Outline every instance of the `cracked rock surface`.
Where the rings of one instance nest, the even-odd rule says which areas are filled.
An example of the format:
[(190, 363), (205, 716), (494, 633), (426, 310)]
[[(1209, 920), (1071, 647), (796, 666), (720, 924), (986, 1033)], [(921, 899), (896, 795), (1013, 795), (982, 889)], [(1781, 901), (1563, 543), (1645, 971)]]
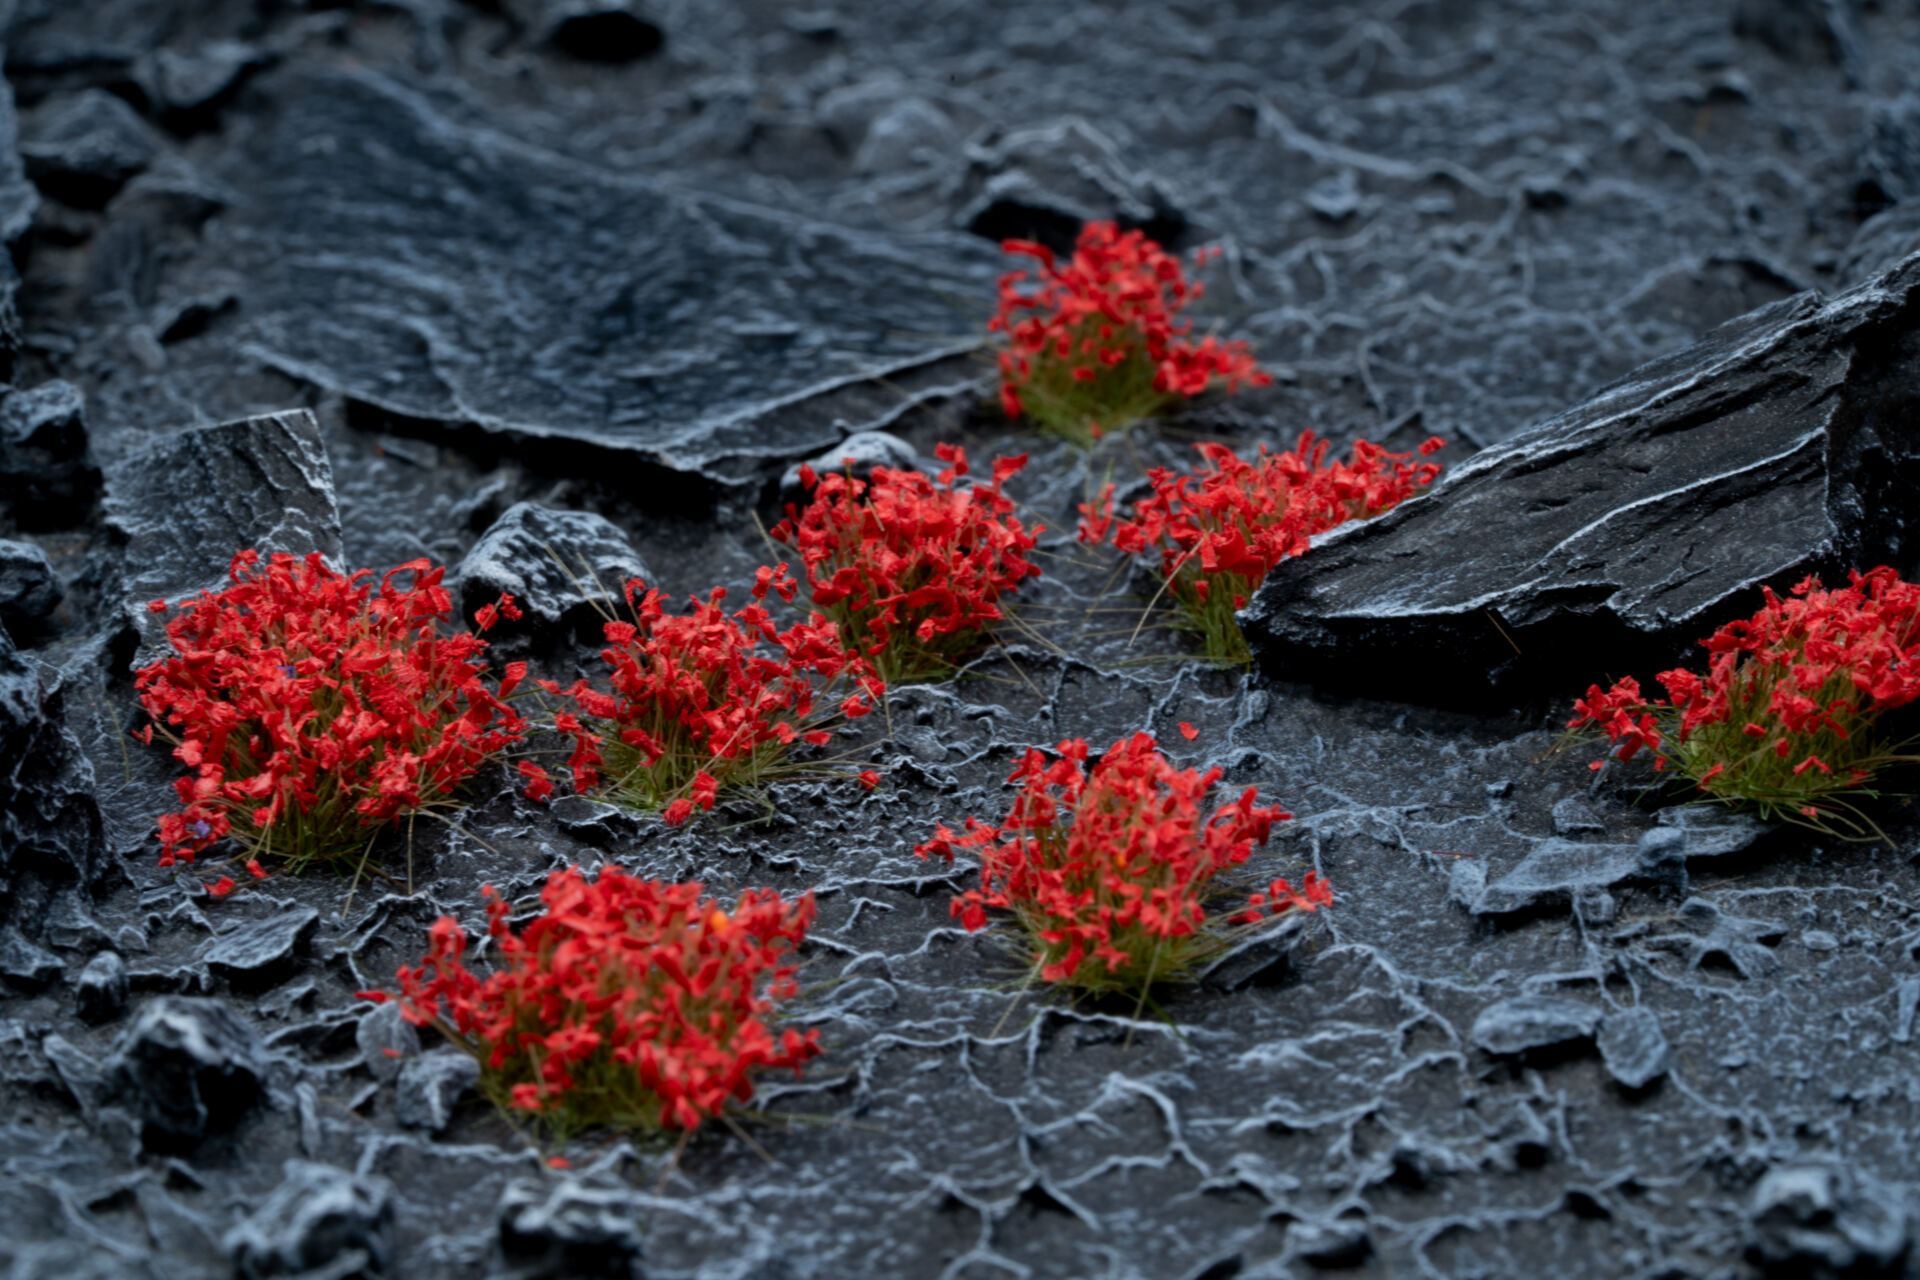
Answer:
[[(1, 4), (0, 541), (9, 544), (0, 629), (0, 1269), (12, 1276), (1174, 1277), (1895, 1276), (1919, 1274), (1914, 1021), (1920, 1008), (1920, 812), (1896, 796), (1876, 811), (1889, 842), (1849, 846), (1667, 801), (1555, 744), (1568, 699), (1602, 676), (1652, 673), (1765, 583), (1869, 553), (1916, 572), (1912, 539), (1920, 12), (1898, 3), (1337, 3), (783, 4), (770, 0), (15, 0)], [(566, 544), (609, 575), (638, 564), (676, 594), (748, 586), (796, 464), (929, 458), (939, 441), (1032, 457), (1009, 491), (1050, 532), (1003, 642), (951, 685), (905, 689), (833, 745), (883, 784), (787, 784), (772, 819), (739, 804), (674, 830), (581, 796), (528, 803), (502, 767), (477, 780), (459, 822), (391, 832), (362, 874), (252, 877), (217, 858), (163, 872), (152, 836), (175, 763), (139, 742), (129, 668), (162, 641), (144, 605), (218, 584), (242, 544), (384, 569), (424, 556), (539, 600), (539, 673), (567, 682), (595, 665), (575, 583), (496, 545)], [(606, 862), (643, 874), (820, 895), (794, 1016), (826, 1045), (805, 1077), (767, 1080), (758, 1116), (673, 1147), (596, 1133), (542, 1148), (481, 1098), (471, 1062), (354, 993), (389, 984), (443, 912), (479, 931), (484, 883), (525, 901), (553, 867)], [(999, 935), (962, 933), (946, 906), (969, 873), (911, 855), (936, 823), (1005, 812), (1004, 775), (1027, 745), (1140, 730), (1295, 813), (1248, 868), (1247, 886), (1319, 869), (1337, 904), (1147, 1010), (1035, 994)], [(1251, 341), (1277, 381), (1079, 455), (999, 417), (981, 339), (1005, 233), (1059, 241), (1085, 216), (1120, 217), (1186, 247), (1217, 243), (1204, 320)], [(1437, 432), (1455, 477), (1379, 524), (1334, 534), (1261, 594), (1262, 672), (1206, 670), (1149, 602), (1154, 583), (1072, 543), (1075, 507), (1102, 482), (1186, 459), (1197, 437), (1287, 445), (1303, 429), (1406, 448)]]

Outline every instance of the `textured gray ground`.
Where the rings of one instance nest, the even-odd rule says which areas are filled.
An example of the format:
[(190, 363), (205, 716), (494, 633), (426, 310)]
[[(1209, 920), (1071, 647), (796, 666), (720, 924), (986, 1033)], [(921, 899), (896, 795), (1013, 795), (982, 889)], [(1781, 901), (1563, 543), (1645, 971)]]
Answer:
[[(713, 0), (366, 0), (13, 0), (4, 62), (15, 109), (0, 112), (0, 321), (13, 389), (0, 404), (0, 885), (0, 1261), (17, 1277), (252, 1275), (1065, 1276), (1593, 1276), (1904, 1275), (1920, 1193), (1913, 1023), (1920, 1000), (1920, 821), (1904, 801), (1881, 811), (1892, 844), (1848, 847), (1657, 805), (1550, 746), (1564, 697), (1602, 674), (1576, 646), (1535, 657), (1524, 694), (1461, 696), (1488, 671), (1420, 641), (1242, 679), (1181, 662), (1182, 637), (1152, 625), (1126, 643), (1149, 585), (1071, 547), (1072, 507), (1093, 483), (1214, 436), (1450, 437), (1453, 462), (1580, 405), (1604, 385), (1759, 305), (1873, 279), (1920, 244), (1920, 11), (1911, 3), (1490, 4), (723, 4)], [(399, 882), (278, 879), (212, 904), (153, 866), (168, 761), (127, 741), (135, 601), (216, 575), (237, 535), (340, 543), (351, 564), (461, 559), (516, 502), (600, 516), (550, 522), (688, 592), (750, 576), (784, 468), (861, 426), (1035, 456), (1015, 492), (1056, 533), (1008, 647), (952, 687), (908, 691), (841, 747), (886, 771), (880, 790), (793, 788), (772, 824), (724, 811), (676, 832), (577, 800), (532, 807), (489, 778), (461, 832), (421, 828)], [(820, 893), (801, 1016), (828, 1046), (805, 1082), (770, 1086), (765, 1121), (703, 1136), (681, 1156), (588, 1136), (562, 1175), (468, 1091), (460, 1065), (351, 993), (387, 981), (442, 910), (476, 920), (482, 882), (528, 894), (551, 866), (606, 858), (643, 872)], [(1027, 743), (1184, 722), (1202, 730), (1189, 748), (1297, 812), (1252, 871), (1327, 873), (1340, 901), (1282, 952), (1166, 1002), (1164, 1020), (1021, 994), (1007, 953), (947, 924), (953, 873), (910, 856), (934, 821), (999, 811), (1006, 767)], [(984, 404), (979, 340), (1003, 232), (1052, 235), (1099, 214), (1226, 249), (1209, 305), (1280, 373), (1276, 386), (1149, 428), (1091, 461), (1023, 436)], [(309, 407), (330, 465), (316, 467), (300, 418), (168, 442), (187, 427)], [(552, 627), (514, 640), (561, 674), (590, 654)], [(1527, 507), (1493, 501), (1470, 539), (1516, 537)], [(1436, 540), (1411, 554), (1442, 565), (1468, 551)], [(1912, 403), (1897, 376), (1869, 407)]]

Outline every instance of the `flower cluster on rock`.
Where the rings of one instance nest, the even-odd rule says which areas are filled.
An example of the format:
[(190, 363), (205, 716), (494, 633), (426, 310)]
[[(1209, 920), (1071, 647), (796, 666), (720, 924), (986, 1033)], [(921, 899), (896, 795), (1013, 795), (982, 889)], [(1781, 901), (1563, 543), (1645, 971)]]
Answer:
[(1025, 454), (994, 461), (989, 483), (959, 484), (970, 468), (964, 449), (943, 443), (935, 451), (947, 467), (934, 478), (916, 470), (875, 467), (867, 480), (846, 471), (821, 475), (803, 466), (799, 479), (810, 498), (804, 506), (788, 505), (786, 518), (771, 530), (772, 538), (793, 545), (805, 566), (813, 604), (835, 620), (848, 646), (862, 654), (887, 684), (942, 678), (979, 650), (987, 630), (1002, 617), (999, 599), (1041, 571), (1029, 558), (1043, 527), (1024, 526), (1002, 486), (1026, 464)]
[[(1143, 991), (1156, 983), (1178, 981), (1231, 942), (1231, 930), (1208, 908), (1222, 896), (1217, 877), (1247, 860), (1288, 812), (1259, 802), (1254, 787), (1208, 811), (1207, 802), (1223, 771), (1179, 769), (1162, 754), (1152, 733), (1140, 732), (1111, 744), (1090, 766), (1088, 744), (1079, 738), (1062, 741), (1051, 754), (1030, 748), (1008, 779), (1018, 790), (1007, 816), (992, 824), (969, 816), (962, 835), (943, 825), (915, 851), (922, 857), (970, 852), (979, 859), (979, 886), (954, 898), (951, 912), (969, 931), (985, 927), (990, 909), (1010, 910), (1029, 935), (1032, 965), (1042, 980), (1094, 990)], [(1298, 892), (1282, 879), (1247, 904), (1239, 919), (1248, 924), (1291, 910), (1311, 911), (1332, 901), (1327, 883), (1311, 872)]]
[[(1026, 416), (1042, 427), (1084, 444), (1218, 385), (1229, 391), (1272, 383), (1243, 341), (1192, 336), (1192, 322), (1182, 313), (1205, 292), (1203, 283), (1189, 280), (1180, 260), (1138, 230), (1122, 231), (1114, 222), (1096, 221), (1082, 227), (1072, 254), (1064, 263), (1047, 246), (1015, 238), (1002, 242), (1005, 253), (1032, 260), (1033, 267), (1010, 270), (999, 279), (999, 307), (987, 327), (1005, 340), (998, 357), (1001, 402), (1008, 417)], [(1196, 254), (1195, 266), (1203, 265), (1210, 254)]]
[(1749, 618), (1726, 623), (1701, 643), (1709, 655), (1706, 674), (1680, 667), (1657, 674), (1666, 697), (1650, 699), (1631, 676), (1604, 688), (1595, 684), (1575, 703), (1569, 729), (1601, 732), (1616, 745), (1612, 754), (1623, 761), (1649, 750), (1656, 770), (1672, 769), (1713, 799), (1751, 803), (1768, 816), (1801, 820), (1841, 835), (1869, 835), (1875, 830), (1847, 797), (1866, 794), (1877, 769), (1904, 757), (1879, 732), (1881, 717), (1920, 698), (1920, 585), (1907, 582), (1888, 566), (1853, 573), (1846, 587), (1826, 590), (1813, 576), (1798, 583), (1785, 598), (1765, 589), (1763, 606)]
[[(569, 764), (576, 790), (587, 791), (605, 782), (615, 797), (634, 807), (660, 810), (670, 824), (712, 807), (722, 789), (758, 787), (783, 772), (796, 745), (825, 746), (834, 720), (866, 716), (885, 689), (865, 658), (845, 643), (835, 622), (818, 612), (782, 630), (763, 601), (770, 593), (790, 601), (799, 589), (785, 564), (759, 568), (749, 604), (731, 612), (725, 607), (726, 589), (715, 587), (705, 599), (691, 597), (687, 613), (669, 612), (665, 594), (634, 579), (623, 588), (632, 619), (606, 622), (602, 654), (611, 690), (603, 691), (580, 679), (567, 687), (541, 680), (541, 688), (569, 699), (577, 710), (556, 715), (555, 726), (574, 742)], [(535, 770), (531, 788), (539, 795), (551, 787), (543, 772)]]
[(820, 1050), (817, 1033), (775, 1028), (775, 1009), (796, 993), (794, 955), (815, 915), (811, 894), (790, 903), (771, 891), (747, 890), (730, 911), (704, 895), (702, 885), (635, 878), (609, 866), (590, 879), (574, 868), (553, 872), (541, 892), (542, 910), (515, 933), (506, 901), (488, 890), (488, 930), (494, 945), (491, 971), (481, 977), (466, 964), (467, 936), (451, 916), (432, 925), (427, 956), (397, 973), (401, 1014), (416, 1026), (435, 1026), (479, 1061), (484, 1087), (501, 1105), (540, 1116), (562, 1135), (596, 1123), (641, 1130), (691, 1130), (752, 1095), (756, 1077), (769, 1070), (801, 1070)]
[[(441, 568), (417, 559), (375, 579), (371, 571), (338, 572), (316, 553), (303, 558), (245, 550), (233, 557), (226, 588), (201, 594), (174, 611), (164, 627), (174, 652), (136, 672), (135, 687), (151, 722), (141, 737), (163, 736), (190, 773), (175, 784), (182, 808), (158, 819), (162, 866), (192, 859), (213, 844), (232, 836), (256, 867), (266, 857), (294, 866), (360, 851), (384, 824), (445, 801), (485, 763), (522, 737), (526, 722), (505, 700), (526, 674), (525, 663), (510, 663), (496, 686), (486, 682), (485, 642), (471, 631), (443, 629), (453, 615)], [(514, 612), (512, 598), (502, 598), (491, 610)], [(154, 601), (153, 612), (169, 612), (166, 601)]]
[(1313, 537), (1352, 520), (1371, 518), (1392, 508), (1434, 482), (1441, 465), (1424, 460), (1445, 445), (1438, 437), (1428, 439), (1413, 453), (1395, 453), (1367, 440), (1355, 441), (1351, 460), (1328, 459), (1329, 443), (1303, 431), (1292, 450), (1273, 452), (1262, 446), (1250, 461), (1222, 443), (1197, 444), (1203, 464), (1191, 474), (1160, 467), (1148, 471), (1149, 494), (1136, 502), (1128, 519), (1114, 517), (1114, 487), (1109, 483), (1094, 502), (1081, 505), (1080, 540), (1092, 544), (1108, 543), (1137, 556), (1157, 550), (1167, 591), (1181, 607), (1190, 626), (1203, 636), (1207, 653), (1218, 661), (1243, 663), (1251, 656), (1234, 615), (1274, 564), (1306, 551)]

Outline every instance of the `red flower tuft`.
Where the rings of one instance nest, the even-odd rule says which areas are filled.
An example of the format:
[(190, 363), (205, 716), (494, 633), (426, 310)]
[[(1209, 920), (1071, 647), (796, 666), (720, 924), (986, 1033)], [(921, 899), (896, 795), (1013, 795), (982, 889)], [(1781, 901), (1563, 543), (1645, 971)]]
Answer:
[(936, 481), (917, 471), (877, 467), (866, 481), (844, 471), (803, 481), (811, 498), (803, 508), (791, 504), (771, 536), (796, 548), (805, 566), (814, 604), (836, 621), (847, 644), (864, 655), (888, 684), (943, 677), (980, 648), (986, 629), (1001, 618), (999, 599), (1041, 571), (1028, 557), (1043, 529), (1024, 527), (1001, 488), (1025, 464), (1025, 455), (995, 461), (990, 483), (955, 487), (968, 468), (965, 453), (943, 444), (939, 456), (950, 465)]
[(175, 653), (139, 671), (134, 679), (143, 707), (174, 745), (173, 755), (191, 772), (175, 784), (183, 809), (159, 818), (163, 866), (184, 860), (231, 835), (256, 859), (271, 854), (293, 865), (363, 850), (373, 832), (393, 818), (444, 801), (493, 756), (522, 736), (525, 722), (483, 681), (485, 643), (470, 632), (441, 632), (452, 611), (440, 568), (418, 559), (374, 581), (371, 572), (337, 573), (317, 553), (303, 559), (245, 551), (234, 558), (228, 587), (190, 600), (165, 626)]
[[(956, 897), (951, 911), (970, 931), (984, 926), (989, 909), (1011, 909), (1033, 937), (1036, 968), (1043, 979), (1094, 988), (1137, 988), (1182, 978), (1227, 940), (1222, 925), (1206, 911), (1220, 873), (1247, 860), (1276, 824), (1291, 817), (1279, 807), (1258, 805), (1252, 787), (1203, 815), (1203, 806), (1223, 772), (1177, 769), (1161, 754), (1152, 735), (1142, 732), (1116, 742), (1089, 769), (1083, 740), (1060, 742), (1055, 757), (1030, 749), (1009, 778), (1020, 788), (1008, 816), (995, 826), (969, 818), (964, 836), (942, 827), (915, 851), (923, 857), (973, 850), (980, 859), (980, 887)], [(1303, 901), (1307, 910), (1322, 904), (1324, 882), (1310, 876)], [(1268, 892), (1261, 917), (1300, 905)]]
[[(999, 308), (987, 327), (1007, 341), (999, 356), (1001, 406), (1009, 417), (1025, 416), (1084, 445), (1182, 399), (1195, 397), (1220, 384), (1228, 391), (1271, 384), (1271, 376), (1260, 370), (1245, 342), (1192, 337), (1192, 324), (1182, 313), (1205, 292), (1201, 283), (1189, 281), (1180, 260), (1138, 230), (1122, 231), (1113, 222), (1096, 221), (1081, 228), (1073, 255), (1063, 265), (1047, 247), (1023, 239), (1003, 241), (1005, 253), (1034, 260), (1034, 267), (1010, 271), (999, 279)], [(1195, 255), (1194, 266), (1202, 266), (1207, 255)]]
[(516, 934), (508, 928), (509, 906), (494, 896), (487, 907), (496, 966), (484, 979), (466, 966), (467, 937), (451, 917), (442, 917), (429, 931), (429, 951), (420, 965), (398, 971), (402, 1015), (416, 1026), (436, 1026), (480, 1061), (486, 1091), (509, 1106), (544, 1117), (562, 1132), (597, 1123), (687, 1131), (752, 1096), (754, 1078), (768, 1069), (799, 1069), (820, 1051), (817, 1032), (775, 1031), (774, 1008), (797, 993), (792, 958), (814, 916), (811, 894), (789, 904), (771, 891), (746, 891), (730, 913), (702, 895), (702, 885), (637, 879), (609, 866), (591, 881), (573, 868), (550, 875), (541, 895), (544, 910)]

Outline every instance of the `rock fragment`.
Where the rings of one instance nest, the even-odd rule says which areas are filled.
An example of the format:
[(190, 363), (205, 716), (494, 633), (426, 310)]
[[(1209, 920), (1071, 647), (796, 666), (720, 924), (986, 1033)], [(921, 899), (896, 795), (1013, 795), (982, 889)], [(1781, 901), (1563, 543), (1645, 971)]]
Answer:
[(92, 884), (103, 864), (106, 847), (104, 823), (95, 791), (93, 767), (63, 723), (61, 690), (41, 668), (16, 650), (7, 631), (0, 627), (0, 912), (20, 900), (28, 879), (55, 884)]
[(96, 954), (86, 965), (78, 976), (74, 990), (76, 1011), (83, 1020), (93, 1023), (109, 1021), (120, 1016), (126, 1008), (129, 986), (125, 963), (119, 953), (109, 950)]
[(0, 392), (0, 490), (17, 519), (28, 528), (58, 528), (80, 523), (92, 508), (102, 477), (92, 461), (82, 394), (69, 383), (54, 380), (30, 389)]
[(319, 911), (309, 906), (290, 905), (262, 918), (239, 921), (217, 935), (201, 954), (210, 971), (229, 980), (236, 988), (252, 990), (271, 983), (291, 964), (296, 952), (311, 938), (319, 922)]
[(996, 241), (1010, 237), (1036, 239), (1061, 253), (1070, 251), (1083, 223), (1108, 219), (1142, 230), (1162, 244), (1174, 244), (1187, 228), (1187, 220), (1161, 182), (1128, 166), (1126, 148), (1087, 119), (1072, 117), (1060, 121), (1009, 130), (968, 147), (970, 193), (957, 221), (974, 234)]
[(225, 1236), (224, 1245), (240, 1280), (273, 1280), (280, 1277), (373, 1276), (387, 1274), (393, 1255), (394, 1190), (385, 1178), (355, 1174), (327, 1165), (294, 1160), (286, 1162), (283, 1179), (262, 1204)]
[(1241, 618), (1258, 657), (1276, 673), (1360, 676), (1422, 698), (1478, 698), (1489, 686), (1579, 691), (1584, 682), (1680, 658), (1716, 624), (1757, 608), (1761, 585), (1784, 587), (1806, 574), (1876, 562), (1906, 545), (1917, 531), (1909, 494), (1920, 472), (1920, 255), (1831, 301), (1803, 294), (1729, 322), (1686, 351), (1649, 363), (1586, 402), (1464, 462), (1426, 494), (1375, 520), (1344, 526), (1272, 572)]
[(33, 543), (0, 539), (0, 622), (16, 639), (26, 640), (40, 633), (65, 593), (44, 551)]
[(1470, 1039), (1475, 1046), (1494, 1056), (1514, 1056), (1563, 1046), (1593, 1037), (1603, 1011), (1587, 1001), (1541, 994), (1528, 994), (1500, 1000), (1482, 1010), (1473, 1024)]
[(17, 927), (9, 925), (0, 928), (0, 976), (16, 986), (30, 990), (42, 989), (62, 975), (64, 967), (59, 957), (25, 937)]
[(25, 122), (21, 150), (28, 174), (41, 190), (66, 204), (89, 208), (102, 206), (130, 180), (152, 163), (162, 144), (157, 134), (121, 99), (100, 89), (89, 89), (73, 95), (57, 98), (34, 111)]
[(117, 1043), (105, 1066), (110, 1095), (127, 1107), (141, 1125), (143, 1141), (150, 1149), (178, 1150), (192, 1147), (207, 1136), (230, 1128), (262, 1095), (265, 1068), (261, 1046), (253, 1027), (223, 1002), (199, 998), (164, 995), (144, 1004)]
[(465, 1094), (478, 1084), (480, 1073), (479, 1063), (469, 1054), (453, 1048), (439, 1048), (407, 1059), (400, 1069), (396, 1085), (395, 1111), (398, 1122), (403, 1126), (433, 1133), (442, 1131), (450, 1121), (454, 1108)]
[(1628, 1090), (1639, 1090), (1666, 1073), (1670, 1050), (1658, 1019), (1649, 1009), (1631, 1008), (1608, 1013), (1600, 1024), (1597, 1043), (1603, 1063), (1611, 1076)]
[(248, 76), (271, 61), (269, 53), (257, 46), (236, 40), (214, 40), (190, 49), (163, 48), (152, 51), (135, 65), (134, 77), (156, 115), (170, 128), (183, 131), (210, 126), (220, 107), (229, 100)]
[[(466, 615), (510, 592), (526, 617), (520, 627), (530, 630), (559, 628), (564, 624), (590, 629), (604, 616), (595, 609), (619, 610), (623, 583), (635, 577), (652, 583), (652, 574), (624, 534), (610, 522), (595, 513), (555, 509), (523, 501), (508, 509), (479, 539), (452, 574)], [(503, 620), (498, 625), (503, 633), (510, 633), (517, 625)]]
[(1895, 1275), (1909, 1247), (1909, 1220), (1897, 1192), (1833, 1164), (1785, 1164), (1767, 1171), (1755, 1188), (1749, 1212), (1752, 1232), (1747, 1255), (1768, 1277), (1793, 1277), (1798, 1280), (1856, 1280)]

